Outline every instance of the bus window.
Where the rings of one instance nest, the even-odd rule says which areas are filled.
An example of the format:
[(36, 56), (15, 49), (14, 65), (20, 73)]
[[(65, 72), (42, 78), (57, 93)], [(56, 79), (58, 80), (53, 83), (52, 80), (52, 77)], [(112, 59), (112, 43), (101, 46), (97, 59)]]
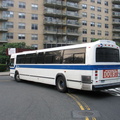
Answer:
[(36, 54), (34, 53), (30, 54), (27, 54), (25, 58), (25, 63), (30, 64), (28, 63), (35, 64), (36, 62)]
[(64, 52), (63, 59), (63, 63), (69, 63), (67, 64), (73, 63), (77, 63), (84, 64), (85, 62), (85, 48), (75, 48), (77, 49), (73, 49), (65, 50)]
[(13, 57), (10, 61), (10, 66), (13, 67), (14, 65), (14, 59)]
[(37, 60), (38, 65), (39, 63), (43, 64), (44, 62), (44, 53), (38, 53)]
[(19, 64), (23, 64), (25, 61), (25, 55), (17, 55), (17, 59), (16, 63)]
[(56, 63), (54, 64), (61, 63), (61, 55), (62, 51), (53, 51), (49, 52), (46, 52), (45, 55), (44, 63), (54, 63), (52, 64)]
[(74, 53), (73, 59), (74, 63), (81, 63), (82, 64), (83, 63), (84, 65), (85, 61), (85, 54), (83, 53), (77, 54), (79, 53), (75, 54)]
[(97, 48), (96, 51), (96, 62), (119, 62), (120, 61), (119, 58), (119, 50), (118, 49), (110, 48)]

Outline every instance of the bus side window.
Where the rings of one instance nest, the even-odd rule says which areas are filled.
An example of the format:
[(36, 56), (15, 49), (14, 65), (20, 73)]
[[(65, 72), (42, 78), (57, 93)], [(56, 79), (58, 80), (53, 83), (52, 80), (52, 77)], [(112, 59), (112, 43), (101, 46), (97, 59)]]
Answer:
[(16, 63), (19, 64), (21, 64), (25, 62), (25, 55), (17, 55), (17, 59)]
[(38, 53), (37, 58), (37, 63), (40, 64), (38, 63), (43, 64), (44, 62), (44, 53)]
[(14, 59), (13, 57), (10, 61), (10, 66), (13, 67), (14, 65)]
[(85, 54), (83, 53), (76, 53), (78, 54), (74, 54), (73, 57), (74, 61), (73, 59), (74, 63), (79, 63), (84, 64), (85, 62)]

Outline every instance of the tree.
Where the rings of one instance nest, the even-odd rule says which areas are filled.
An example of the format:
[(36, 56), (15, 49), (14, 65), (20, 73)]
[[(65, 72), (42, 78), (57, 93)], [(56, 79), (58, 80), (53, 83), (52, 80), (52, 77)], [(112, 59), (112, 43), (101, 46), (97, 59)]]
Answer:
[(35, 48), (28, 46), (26, 46), (25, 42), (21, 42), (19, 43), (6, 43), (0, 46), (0, 64), (4, 64), (8, 63), (9, 59), (9, 56), (6, 55), (6, 50), (9, 48), (20, 48), (27, 49), (31, 49), (31, 50)]

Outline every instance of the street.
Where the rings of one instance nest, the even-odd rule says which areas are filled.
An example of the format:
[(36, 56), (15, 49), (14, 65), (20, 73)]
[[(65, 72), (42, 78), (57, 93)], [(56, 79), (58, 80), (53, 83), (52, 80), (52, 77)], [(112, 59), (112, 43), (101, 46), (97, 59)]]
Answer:
[(115, 89), (107, 90), (99, 92), (95, 92), (83, 91), (69, 89), (68, 93), (61, 93), (57, 91), (56, 87), (33, 82), (23, 81), (19, 83), (15, 81), (13, 80), (15, 79), (8, 77), (10, 76), (0, 76), (0, 120), (119, 120), (120, 118), (120, 90), (119, 88)]

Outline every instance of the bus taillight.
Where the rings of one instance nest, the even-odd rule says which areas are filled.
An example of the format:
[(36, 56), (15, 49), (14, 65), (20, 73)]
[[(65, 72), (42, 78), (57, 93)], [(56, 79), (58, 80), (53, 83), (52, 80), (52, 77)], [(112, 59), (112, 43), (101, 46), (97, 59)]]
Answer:
[(95, 74), (95, 79), (98, 79), (98, 71), (96, 69)]

